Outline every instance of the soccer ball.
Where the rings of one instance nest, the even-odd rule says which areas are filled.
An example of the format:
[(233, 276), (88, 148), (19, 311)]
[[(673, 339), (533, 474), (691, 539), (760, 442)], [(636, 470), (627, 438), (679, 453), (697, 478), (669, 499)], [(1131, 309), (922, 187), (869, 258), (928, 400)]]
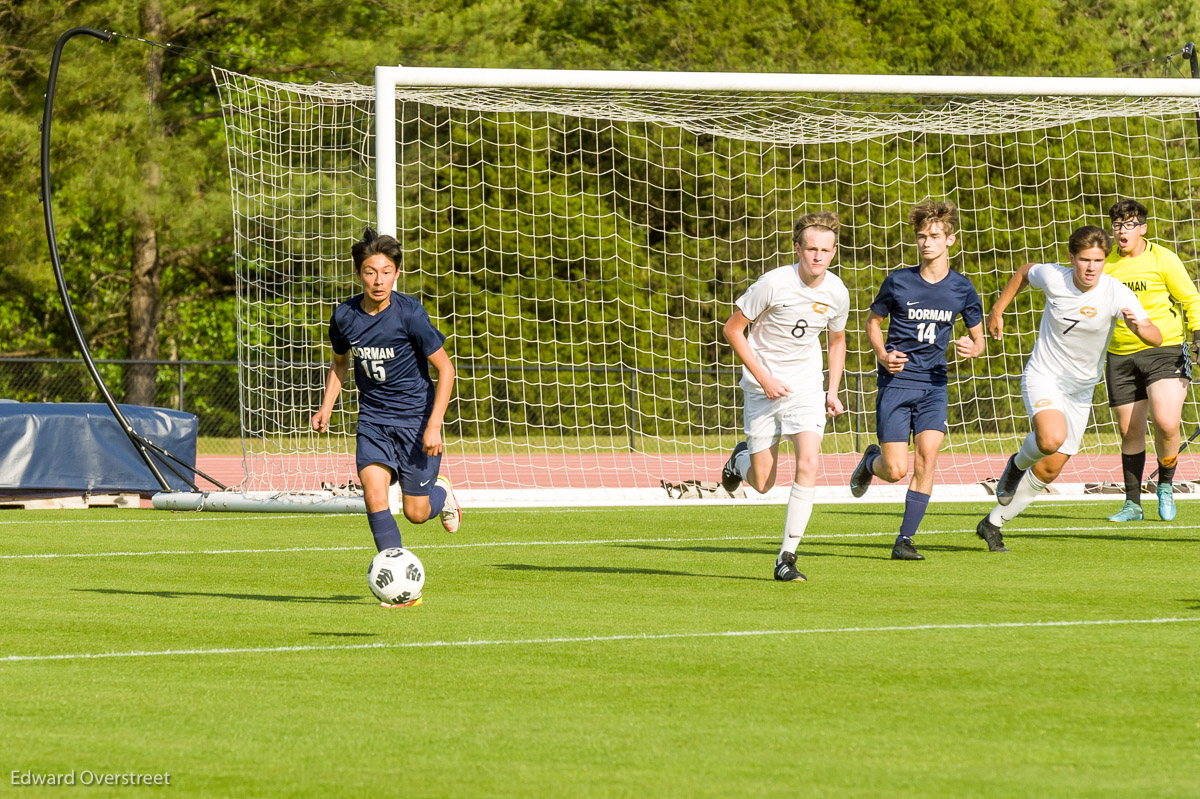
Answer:
[(372, 561), (368, 570), (368, 579), (370, 590), (382, 602), (389, 604), (399, 604), (411, 602), (420, 598), (425, 579), (425, 571), (423, 565), (414, 553), (404, 548), (389, 548), (378, 553)]

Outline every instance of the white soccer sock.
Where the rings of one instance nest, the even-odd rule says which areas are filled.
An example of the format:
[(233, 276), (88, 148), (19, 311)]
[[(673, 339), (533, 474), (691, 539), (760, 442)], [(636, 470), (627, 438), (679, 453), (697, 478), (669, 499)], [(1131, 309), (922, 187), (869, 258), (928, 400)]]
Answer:
[(786, 552), (795, 553), (805, 531), (812, 514), (815, 495), (815, 488), (793, 484), (790, 493), (786, 512), (784, 530), (780, 553)]
[(745, 480), (748, 474), (750, 463), (750, 454), (748, 449), (739, 453), (734, 460), (734, 470)]
[(1032, 471), (1028, 471), (1022, 478), (1017, 487), (1012, 500), (1008, 506), (997, 505), (989, 514), (988, 519), (993, 525), (1000, 527), (1023, 512), (1048, 485), (1035, 477)]
[(1030, 432), (1024, 440), (1018, 452), (1016, 453), (1015, 464), (1018, 469), (1026, 470), (1039, 461), (1044, 455), (1037, 446), (1035, 433)]

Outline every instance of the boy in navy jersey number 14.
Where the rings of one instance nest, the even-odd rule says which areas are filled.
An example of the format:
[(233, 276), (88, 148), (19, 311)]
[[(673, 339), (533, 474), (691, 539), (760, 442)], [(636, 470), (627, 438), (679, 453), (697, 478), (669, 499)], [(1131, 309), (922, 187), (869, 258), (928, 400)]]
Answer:
[[(952, 202), (925, 200), (911, 209), (908, 220), (915, 231), (921, 266), (894, 270), (885, 278), (870, 309), (867, 325), (868, 337), (878, 359), (876, 415), (878, 444), (869, 445), (850, 480), (853, 496), (862, 497), (874, 476), (895, 483), (907, 474), (910, 433), (915, 448), (914, 473), (907, 492), (902, 524), (890, 556), (898, 560), (924, 560), (911, 543), (927, 508), (932, 488), (937, 457), (946, 432), (948, 403), (946, 352), (952, 338), (956, 317), (961, 316), (970, 334), (953, 342), (959, 358), (973, 358), (985, 352), (982, 305), (976, 290), (967, 278), (949, 268), (948, 249), (954, 244), (958, 211)], [(887, 316), (890, 320), (885, 343), (881, 322)]]
[[(417, 298), (392, 291), (401, 258), (401, 247), (395, 238), (368, 229), (352, 249), (355, 269), (364, 291), (337, 306), (330, 319), (329, 336), (334, 352), (321, 408), (311, 420), (317, 432), (325, 432), (353, 355), (355, 382), (360, 396), (355, 461), (363, 488), (368, 520), (378, 550), (402, 546), (400, 530), (388, 506), (388, 488), (398, 480), (403, 496), (403, 516), (417, 525), (439, 515), (447, 531), (457, 531), (462, 516), (449, 479), (438, 475), (443, 447), (441, 429), (455, 377), (455, 370), (443, 346), (445, 337), (432, 326), (428, 315)], [(438, 373), (436, 391), (428, 372), (429, 363)]]

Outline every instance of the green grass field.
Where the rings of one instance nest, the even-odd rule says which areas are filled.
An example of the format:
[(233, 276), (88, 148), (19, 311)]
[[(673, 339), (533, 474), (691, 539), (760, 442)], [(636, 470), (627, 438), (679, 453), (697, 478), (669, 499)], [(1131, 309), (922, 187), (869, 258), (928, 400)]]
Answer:
[(429, 571), (423, 607), (385, 611), (370, 597), (364, 574), (374, 547), (361, 517), (171, 515), (150, 511), (10, 512), (0, 516), (0, 556), (5, 576), (0, 615), (0, 762), (8, 773), (170, 773), (172, 788), (90, 788), (87, 795), (306, 796), (696, 796), (1195, 797), (1200, 782), (1200, 503), (1183, 502), (1177, 521), (1114, 526), (1102, 521), (1111, 503), (1038, 504), (1005, 530), (1011, 554), (989, 554), (972, 531), (984, 505), (933, 505), (917, 543), (929, 560), (906, 564), (886, 559), (900, 506), (818, 506), (800, 553), (806, 584), (776, 584), (770, 578), (784, 508), (711, 506), (639, 510), (467, 511), (462, 531), (452, 537), (434, 524), (402, 531)]

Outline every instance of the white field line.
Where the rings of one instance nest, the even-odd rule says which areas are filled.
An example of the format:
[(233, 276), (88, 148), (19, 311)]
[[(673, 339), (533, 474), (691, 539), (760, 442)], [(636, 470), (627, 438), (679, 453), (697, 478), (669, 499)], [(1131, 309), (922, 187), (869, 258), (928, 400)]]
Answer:
[(165, 650), (37, 655), (7, 655), (0, 658), (3, 663), (179, 656), (315, 652), (339, 651), (448, 648), (487, 646), (511, 646), (696, 639), (904, 632), (1044, 628), (1192, 623), (1200, 622), (1199, 616), (1141, 619), (1069, 620), (1052, 621), (933, 624), (898, 626), (815, 628), (783, 630), (747, 630), (650, 634), (621, 634), (617, 635), (545, 638), (460, 640), (388, 643), (380, 642), (357, 644)]
[[(232, 519), (255, 517), (255, 522), (279, 519), (288, 520), (306, 518), (339, 518), (361, 523), (360, 514), (330, 513), (279, 514), (265, 513), (259, 514), (237, 513), (213, 514), (198, 514), (194, 512), (171, 512), (167, 515), (138, 519), (99, 519), (77, 518), (66, 520), (36, 520), (20, 519), (0, 520), (0, 527), (30, 525), (35, 526), (93, 524), (120, 524), (129, 526), (186, 523), (226, 522)], [(551, 507), (517, 508), (467, 508), (472, 515), (511, 514), (526, 514), (623, 513), (635, 513), (642, 509), (622, 506), (614, 507), (597, 506), (572, 508)], [(1051, 502), (1058, 507), (1069, 506), (1096, 505), (1095, 501), (1056, 501), (1046, 498), (1045, 502)], [(710, 507), (715, 510), (746, 508), (747, 504), (719, 504), (715, 502)], [(701, 505), (688, 505), (689, 508), (706, 507)], [(894, 509), (890, 508), (883, 513), (894, 513)], [(1113, 494), (1114, 502), (1122, 497)], [(981, 499), (978, 504), (990, 504)], [(895, 505), (881, 501), (880, 505)], [(855, 503), (841, 503), (851, 507)], [(830, 508), (839, 503), (829, 503)]]
[[(182, 550), (121, 551), (85, 553), (40, 553), (0, 555), (0, 560), (26, 560), (76, 558), (137, 557), (175, 555), (215, 555), (362, 551), (371, 550), (371, 546), (334, 546), (330, 547), (302, 546), (297, 547)], [(652, 543), (676, 543), (774, 540), (779, 536), (765, 535), (747, 536), (671, 537), (567, 540), (473, 542), (469, 543), (422, 545), (419, 550), (451, 550), (455, 549), (542, 546), (577, 546)], [(835, 534), (808, 534), (804, 540), (814, 540), (895, 537), (894, 530), (863, 533)], [(1037, 532), (1084, 532), (1107, 531), (1117, 529), (1109, 526), (1019, 528), (1010, 531), (1015, 534)], [(1152, 527), (1121, 527), (1127, 530), (1194, 530), (1194, 525), (1165, 525), (1157, 524)], [(954, 530), (921, 530), (920, 536), (974, 533), (974, 527)]]

